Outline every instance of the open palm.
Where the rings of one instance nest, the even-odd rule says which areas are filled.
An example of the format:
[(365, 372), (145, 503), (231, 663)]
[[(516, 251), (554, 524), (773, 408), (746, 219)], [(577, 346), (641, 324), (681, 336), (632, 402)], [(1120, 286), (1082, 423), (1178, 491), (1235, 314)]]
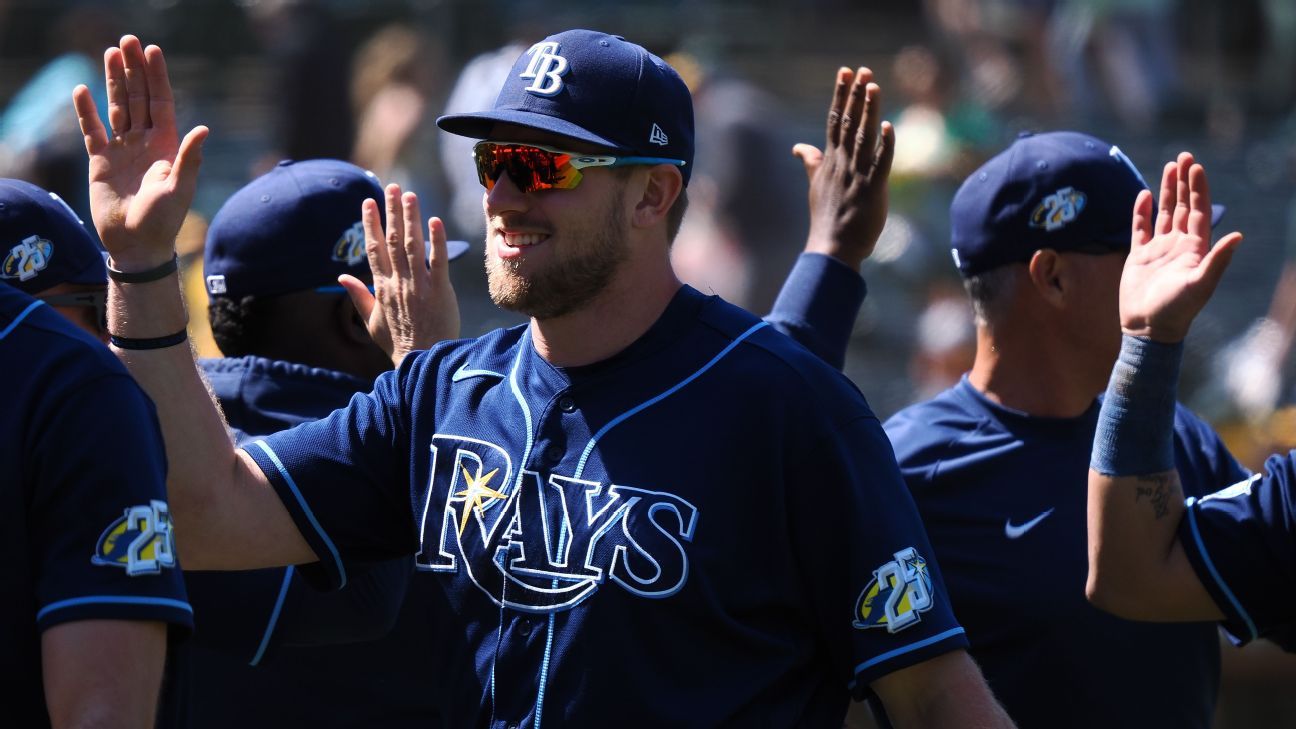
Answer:
[(1182, 341), (1195, 317), (1210, 298), (1242, 237), (1240, 233), (1230, 233), (1212, 247), (1210, 196), (1204, 168), (1195, 163), (1191, 153), (1183, 152), (1175, 162), (1167, 163), (1163, 171), (1158, 212), (1153, 227), (1151, 192), (1142, 191), (1136, 201), (1132, 229), (1131, 250), (1123, 272), (1120, 287), (1120, 316), (1124, 333), (1166, 342)]
[(142, 47), (137, 37), (124, 35), (119, 46), (105, 51), (104, 64), (108, 95), (108, 114), (112, 135), (103, 125), (87, 87), (79, 85), (72, 95), (89, 159), (90, 200), (92, 217), (103, 243), (119, 268), (148, 268), (172, 257), (174, 240), (194, 195), (206, 127), (196, 127), (178, 143), (173, 96), (163, 54), (157, 46)]

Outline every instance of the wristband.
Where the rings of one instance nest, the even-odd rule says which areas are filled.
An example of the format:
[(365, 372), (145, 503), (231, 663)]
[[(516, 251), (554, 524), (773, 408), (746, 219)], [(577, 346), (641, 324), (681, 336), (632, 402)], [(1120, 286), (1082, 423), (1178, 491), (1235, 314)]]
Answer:
[(123, 337), (113, 334), (109, 335), (110, 343), (119, 349), (132, 350), (146, 350), (166, 348), (184, 342), (187, 338), (187, 329), (183, 329), (173, 334), (161, 337), (151, 338), (133, 338)]
[(1165, 472), (1175, 469), (1173, 437), (1177, 384), (1184, 343), (1168, 344), (1125, 335), (1098, 418), (1091, 458), (1090, 469), (1107, 476), (1121, 477)]
[(174, 253), (172, 259), (153, 268), (137, 272), (127, 272), (116, 270), (113, 266), (110, 258), (106, 266), (109, 278), (117, 282), (130, 284), (145, 283), (161, 279), (178, 270), (178, 255)]

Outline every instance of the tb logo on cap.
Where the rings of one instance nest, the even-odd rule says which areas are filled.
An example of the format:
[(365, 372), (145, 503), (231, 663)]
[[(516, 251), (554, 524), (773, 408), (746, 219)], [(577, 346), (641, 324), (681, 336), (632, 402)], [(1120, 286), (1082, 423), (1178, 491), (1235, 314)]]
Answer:
[(562, 76), (567, 72), (569, 65), (566, 59), (558, 54), (559, 42), (547, 41), (534, 44), (527, 52), (532, 58), (526, 69), (519, 77), (523, 79), (532, 79), (532, 83), (523, 90), (544, 96), (552, 96), (561, 91), (563, 84)]

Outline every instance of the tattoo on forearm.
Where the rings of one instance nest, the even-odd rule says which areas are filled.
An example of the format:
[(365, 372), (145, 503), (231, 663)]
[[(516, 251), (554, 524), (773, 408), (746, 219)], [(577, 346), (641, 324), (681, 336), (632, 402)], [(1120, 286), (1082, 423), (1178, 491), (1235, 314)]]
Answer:
[(1135, 489), (1135, 502), (1148, 501), (1152, 507), (1156, 519), (1160, 519), (1168, 515), (1170, 510), (1171, 499), (1181, 499), (1181, 491), (1176, 473), (1166, 473), (1143, 475), (1137, 477), (1138, 484)]

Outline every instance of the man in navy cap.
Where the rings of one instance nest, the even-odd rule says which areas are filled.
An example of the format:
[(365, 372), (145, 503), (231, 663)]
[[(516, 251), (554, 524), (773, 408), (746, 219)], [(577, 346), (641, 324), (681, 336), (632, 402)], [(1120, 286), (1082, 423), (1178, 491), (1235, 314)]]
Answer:
[[(0, 612), (0, 699), (7, 727), (136, 727), (153, 725), (170, 631), (187, 632), (193, 617), (181, 580), (165, 490), (166, 462), (154, 407), (118, 361), (100, 344), (104, 267), (97, 245), (75, 215), (57, 196), (18, 180), (0, 180), (0, 378), (7, 390), (0, 412), (0, 512), (3, 516), (0, 544), (8, 563)], [(58, 298), (98, 293), (98, 304), (64, 303)], [(114, 419), (113, 427), (99, 427), (108, 414)], [(40, 293), (46, 300), (32, 299), (23, 290)], [(51, 310), (57, 306), (70, 315), (66, 318)], [(75, 318), (88, 333), (67, 321)]]
[[(944, 570), (953, 605), (968, 632), (972, 653), (1010, 715), (1023, 727), (1210, 726), (1219, 679), (1218, 639), (1212, 623), (1157, 625), (1124, 621), (1086, 603), (1086, 472), (1102, 392), (1121, 344), (1116, 294), (1130, 243), (1130, 213), (1145, 183), (1129, 159), (1114, 145), (1078, 132), (1024, 135), (966, 179), (951, 204), (952, 254), (976, 312), (977, 342), (974, 366), (956, 386), (892, 416), (884, 425)], [(1188, 494), (1202, 494), (1246, 475), (1208, 426), (1180, 405), (1174, 412), (1175, 456)]]
[[(231, 195), (211, 221), (204, 250), (204, 275), (210, 301), (208, 312), (214, 339), (226, 357), (199, 361), (238, 444), (322, 417), (373, 387), (373, 380), (409, 351), (458, 334), (458, 311), (445, 263), (466, 251), (467, 243), (427, 238), (431, 260), (412, 269), (409, 278), (417, 309), (404, 325), (420, 327), (403, 346), (379, 331), (380, 347), (339, 282), (342, 276), (364, 311), (372, 307), (370, 263), (361, 220), (362, 203), (385, 197), (374, 174), (344, 161), (322, 159), (282, 163)], [(439, 694), (426, 688), (435, 680), (422, 655), (434, 643), (434, 627), (424, 617), (431, 607), (427, 589), (409, 585), (413, 561), (404, 557), (377, 562), (350, 561), (348, 587), (338, 592), (315, 591), (293, 567), (237, 572), (188, 572), (185, 577), (197, 614), (196, 635), (182, 653), (186, 675), (164, 724), (189, 727), (368, 726), (426, 726), (437, 717)], [(392, 670), (390, 678), (375, 681), (369, 674), (376, 664)]]
[(0, 280), (42, 300), (92, 336), (107, 344), (106, 319), (106, 296), (107, 274), (101, 248), (72, 209), (57, 195), (25, 181), (13, 179), (0, 179), (0, 222), (10, 234), (0, 245)]
[[(115, 267), (131, 278), (110, 283), (113, 345), (162, 407), (185, 555), (206, 569), (298, 564), (312, 577), (336, 585), (347, 580), (346, 560), (411, 555), (441, 600), (431, 619), (448, 626), (426, 658), (436, 669), (448, 726), (840, 726), (849, 698), (877, 694), (896, 726), (1009, 726), (964, 648), (963, 629), (952, 619), (940, 572), (876, 417), (846, 378), (745, 311), (681, 285), (670, 267), (669, 246), (681, 219), (693, 155), (691, 98), (679, 76), (659, 58), (617, 36), (576, 29), (537, 42), (518, 58), (492, 111), (440, 119), (445, 130), (481, 138), (473, 153), (484, 193), (490, 292), (497, 304), (529, 315), (529, 324), (435, 346), (404, 361), (341, 411), (235, 448), (226, 437), (219, 411), (197, 407), (205, 390), (189, 353), (172, 341), (185, 316), (170, 273), (174, 233), (193, 193), (205, 127), (178, 141), (162, 52), (129, 36), (106, 54), (112, 137), (99, 121), (84, 87), (73, 94), (89, 151), (94, 215)], [(875, 128), (860, 124), (865, 85), (842, 69), (829, 118), (832, 163), (859, 172), (874, 163)], [(398, 266), (418, 210), (389, 195), (386, 236), (373, 203), (363, 209), (368, 252)]]

